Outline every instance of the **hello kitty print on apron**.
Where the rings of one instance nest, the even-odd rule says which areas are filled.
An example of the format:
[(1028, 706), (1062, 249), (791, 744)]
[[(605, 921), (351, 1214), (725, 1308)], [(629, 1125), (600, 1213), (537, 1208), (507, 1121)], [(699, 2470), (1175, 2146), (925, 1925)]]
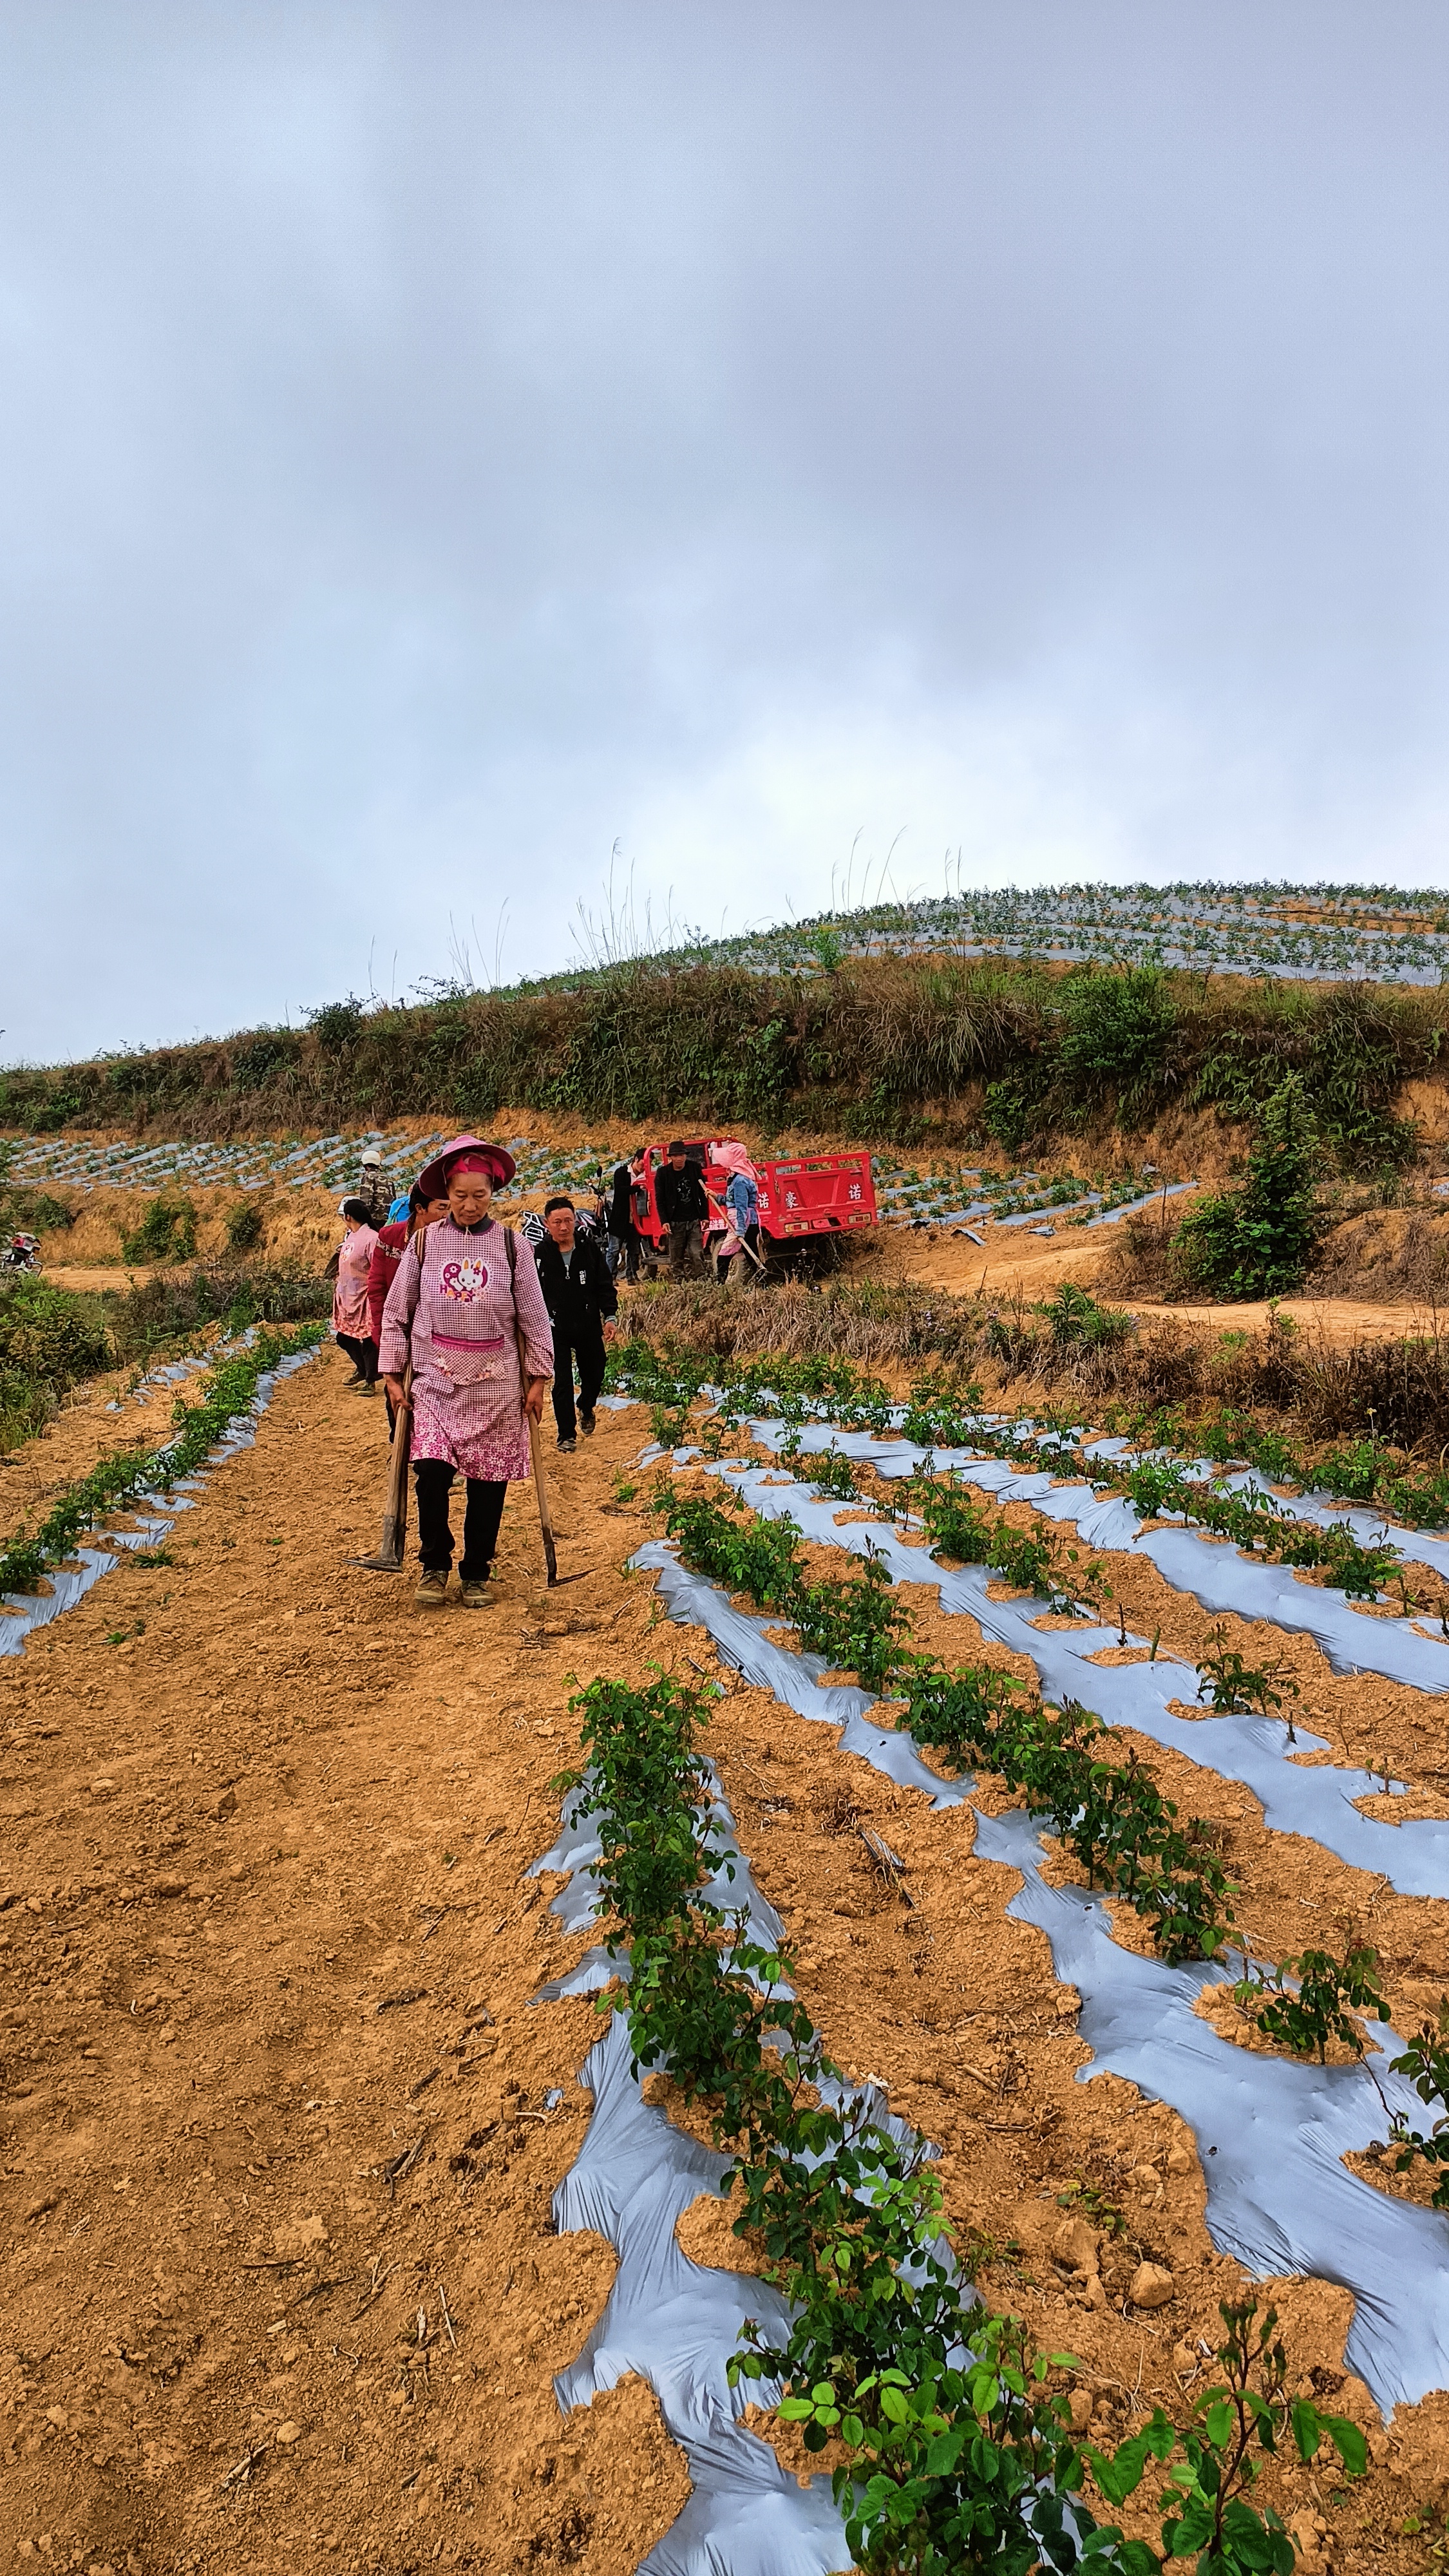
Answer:
[(478, 1256), (447, 1260), (441, 1266), (439, 1274), (439, 1293), (445, 1298), (466, 1304), (474, 1301), (487, 1286), (490, 1274), (487, 1264)]

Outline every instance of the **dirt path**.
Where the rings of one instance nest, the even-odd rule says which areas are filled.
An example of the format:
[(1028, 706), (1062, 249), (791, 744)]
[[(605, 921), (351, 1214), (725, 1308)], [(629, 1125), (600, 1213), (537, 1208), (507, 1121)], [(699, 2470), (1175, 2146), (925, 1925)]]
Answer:
[[(341, 1392), (345, 1364), (330, 1350), (284, 1385), (249, 1450), (217, 1472), (169, 1541), (173, 1567), (122, 1567), (0, 1669), (1, 2225), (5, 2271), (0, 2533), (16, 2534), (17, 2557), (135, 2576), (283, 2576), (305, 2567), (394, 2576), (433, 2567), (629, 2576), (684, 2503), (685, 2466), (638, 2379), (563, 2420), (550, 2381), (577, 2353), (607, 2300), (615, 2258), (601, 2239), (551, 2233), (550, 2193), (579, 2150), (590, 2106), (576, 2076), (599, 2025), (584, 2001), (532, 2007), (539, 1986), (578, 1957), (526, 1870), (556, 1832), (555, 1773), (576, 1755), (571, 1678), (719, 1669), (703, 1632), (659, 1624), (651, 1585), (620, 1570), (647, 1528), (639, 1412), (616, 1414), (554, 1476), (564, 1584), (545, 1594), (527, 1490), (509, 1499), (496, 1610), (418, 1615), (411, 1586), (342, 1563), (376, 1541), (383, 1462), (381, 1407)], [(727, 1673), (710, 1740), (757, 1876), (801, 1950), (801, 1993), (842, 2061), (886, 2078), (896, 2107), (940, 2141), (951, 2217), (979, 2249), (986, 2295), (1027, 2315), (1050, 2349), (1070, 2349), (1102, 2433), (1124, 2430), (1141, 2401), (1201, 2381), (1197, 2344), (1246, 2277), (1211, 2248), (1191, 2132), (1112, 2075), (1076, 2082), (1088, 2058), (1043, 1935), (1005, 1916), (1017, 1873), (973, 1859), (970, 1810), (939, 1816)], [(1266, 1836), (1252, 1798), (1179, 1762), (1167, 1786), (1224, 1826), (1273, 1936), (1374, 1900), (1357, 1875), (1292, 1838)], [(1272, 2491), (1286, 2513), (1329, 2514), (1350, 2554), (1409, 2574), (1411, 2547), (1382, 2538), (1445, 2479), (1447, 2400), (1403, 2411), (1368, 2489), (1333, 2507), (1311, 2473), (1286, 2473)], [(1297, 2363), (1368, 2420), (1366, 2392), (1341, 2372), (1348, 2295), (1323, 2283), (1273, 2283)], [(1083, 2306), (1050, 2257), (1065, 2190), (1117, 2209), (1105, 2313)], [(1445, 1909), (1384, 1901), (1374, 1918), (1404, 2000), (1429, 1999)], [(1289, 1649), (1322, 1732), (1352, 1741), (1368, 1700), (1299, 1639)], [(916, 1900), (909, 1912), (875, 1880), (855, 1825), (872, 1818), (905, 1858)], [(1174, 2302), (1146, 2318), (1122, 2309), (1129, 2254), (1173, 2271)], [(923, 1589), (913, 1600), (922, 1646), (956, 1657), (982, 1651)], [(715, 2204), (697, 2203), (680, 2229), (697, 2261), (738, 2260)], [(1142, 1604), (1190, 1652), (1204, 1620), (1136, 1568)], [(1421, 1712), (1385, 1692), (1397, 1735)]]
[[(1069, 1278), (1145, 1318), (1162, 1318), (1192, 1329), (1261, 1333), (1271, 1311), (1267, 1302), (1158, 1304), (1123, 1295), (1101, 1278), (1112, 1248), (1112, 1229), (1100, 1228), (1023, 1245), (1020, 1235), (988, 1234), (984, 1249), (944, 1232), (892, 1232), (871, 1245), (870, 1261), (883, 1275), (912, 1280), (955, 1293), (1006, 1300), (1018, 1294), (1028, 1301), (1050, 1296), (1061, 1280)], [(1279, 1300), (1277, 1311), (1301, 1327), (1333, 1343), (1434, 1334), (1443, 1327), (1432, 1307), (1410, 1300), (1393, 1303), (1305, 1294)]]
[[(682, 2466), (639, 2382), (562, 2426), (549, 2383), (603, 2307), (614, 2259), (602, 2242), (550, 2233), (549, 2194), (577, 2151), (589, 2105), (575, 2078), (596, 2028), (587, 2004), (527, 2009), (566, 1947), (524, 1866), (552, 1837), (558, 1809), (545, 1784), (572, 1749), (566, 1675), (635, 1660), (651, 1605), (616, 1575), (620, 1525), (596, 1516), (608, 1470), (585, 1452), (557, 1482), (570, 1586), (545, 1597), (522, 1488), (504, 1519), (505, 1606), (490, 1618), (454, 1609), (429, 1625), (411, 1609), (411, 1584), (340, 1568), (340, 1557), (377, 1540), (381, 1407), (342, 1396), (332, 1353), (288, 1383), (249, 1450), (218, 1473), (170, 1542), (176, 1568), (121, 1569), (0, 1671), (5, 1854), (0, 1892), (8, 2449), (0, 2466), (0, 2527), (63, 2563), (205, 2570), (571, 2564), (624, 2576), (674, 2517), (686, 2490)], [(383, 2167), (420, 2140), (419, 2160), (390, 2188)]]

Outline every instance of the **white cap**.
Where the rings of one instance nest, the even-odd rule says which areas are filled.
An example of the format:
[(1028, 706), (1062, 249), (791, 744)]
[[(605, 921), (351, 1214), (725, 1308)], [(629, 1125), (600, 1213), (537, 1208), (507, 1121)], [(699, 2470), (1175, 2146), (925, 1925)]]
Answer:
[(369, 1149), (360, 1156), (360, 1168), (376, 1165), (381, 1166), (382, 1157), (376, 1149)]

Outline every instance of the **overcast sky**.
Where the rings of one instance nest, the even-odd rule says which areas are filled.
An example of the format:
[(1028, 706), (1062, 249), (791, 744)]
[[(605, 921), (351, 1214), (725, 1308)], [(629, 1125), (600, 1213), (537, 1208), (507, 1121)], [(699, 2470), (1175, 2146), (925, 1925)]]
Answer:
[(718, 930), (817, 909), (894, 851), (895, 886), (938, 892), (948, 848), (968, 881), (1259, 875), (1443, 882), (1446, 820), (1446, 317), (1449, 313), (1449, 14), (1441, 0), (1123, 0), (631, 0), (339, 0), (36, 1), (0, 8), (0, 1058), (33, 1060), (280, 1019), (348, 992), (403, 992), (467, 954), (482, 978), (562, 966), (579, 900), (597, 917), (614, 843), (637, 908)]

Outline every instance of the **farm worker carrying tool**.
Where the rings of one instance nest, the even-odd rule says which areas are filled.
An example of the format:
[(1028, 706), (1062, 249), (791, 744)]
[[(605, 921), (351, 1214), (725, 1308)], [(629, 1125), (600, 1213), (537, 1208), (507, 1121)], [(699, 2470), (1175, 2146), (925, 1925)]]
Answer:
[(379, 1227), (389, 1216), (392, 1193), (383, 1175), (380, 1152), (370, 1148), (360, 1157), (359, 1176), (356, 1194), (366, 1202), (368, 1210), (368, 1222), (375, 1228)]
[(667, 1164), (660, 1168), (655, 1179), (655, 1198), (659, 1217), (669, 1234), (671, 1277), (680, 1280), (692, 1252), (696, 1268), (703, 1266), (699, 1232), (709, 1214), (709, 1203), (698, 1164), (687, 1159), (684, 1143), (676, 1141), (669, 1145)]
[[(369, 1570), (397, 1571), (402, 1569), (407, 1521), (407, 1473), (412, 1439), (411, 1363), (404, 1371), (402, 1405), (395, 1405), (390, 1389), (385, 1388), (390, 1440), (394, 1448), (380, 1543), (376, 1555), (348, 1560)], [(447, 1197), (441, 1194), (427, 1202), (416, 1185), (401, 1201), (402, 1218), (390, 1218), (377, 1237), (368, 1274), (367, 1294), (372, 1339), (380, 1348), (385, 1301), (404, 1250), (412, 1236), (449, 1211)]]
[(745, 1147), (738, 1140), (722, 1140), (709, 1144), (710, 1166), (728, 1173), (721, 1202), (710, 1195), (714, 1208), (724, 1207), (726, 1230), (716, 1249), (717, 1257), (729, 1265), (727, 1274), (734, 1285), (744, 1285), (751, 1264), (755, 1273), (764, 1276), (765, 1265), (759, 1251), (760, 1233), (758, 1175)]
[(560, 1450), (571, 1453), (576, 1446), (573, 1372), (576, 1357), (579, 1371), (579, 1423), (586, 1437), (595, 1430), (595, 1407), (605, 1371), (605, 1336), (613, 1334), (618, 1295), (599, 1241), (577, 1231), (573, 1202), (563, 1195), (549, 1199), (544, 1210), (545, 1239), (537, 1255), (538, 1278), (553, 1325), (553, 1401)]
[(369, 1220), (366, 1201), (359, 1197), (344, 1198), (340, 1210), (347, 1232), (339, 1252), (333, 1304), (333, 1330), (339, 1346), (353, 1362), (353, 1376), (344, 1384), (369, 1397), (374, 1392), (378, 1354), (371, 1335), (366, 1288), (373, 1250), (378, 1238)]
[(468, 1135), (454, 1139), (419, 1176), (418, 1187), (429, 1200), (447, 1191), (448, 1214), (412, 1237), (384, 1306), (381, 1366), (395, 1406), (404, 1403), (404, 1369), (411, 1351), (413, 1420), (412, 1443), (422, 1569), (416, 1599), (424, 1608), (445, 1604), (453, 1552), (448, 1496), (456, 1473), (466, 1478), (467, 1496), (460, 1575), (464, 1605), (483, 1608), (493, 1598), (488, 1587), (507, 1483), (535, 1477), (551, 1582), (554, 1578), (551, 1528), (536, 1441), (537, 1423), (552, 1367), (551, 1328), (530, 1246), (489, 1215), (493, 1189), (513, 1179), (514, 1159), (498, 1147)]

